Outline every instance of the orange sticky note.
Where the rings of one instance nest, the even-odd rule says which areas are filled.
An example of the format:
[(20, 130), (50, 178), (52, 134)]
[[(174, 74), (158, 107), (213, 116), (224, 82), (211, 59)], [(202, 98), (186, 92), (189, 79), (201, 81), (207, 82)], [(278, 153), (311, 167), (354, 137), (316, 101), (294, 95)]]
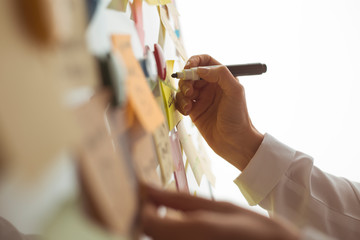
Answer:
[(113, 35), (112, 39), (115, 55), (121, 57), (124, 62), (127, 69), (128, 75), (126, 80), (126, 84), (128, 95), (129, 100), (132, 107), (134, 109), (139, 120), (144, 129), (149, 132), (153, 132), (164, 120), (161, 110), (157, 104), (155, 99), (147, 83), (143, 72), (139, 64), (134, 55), (131, 47), (130, 36), (128, 35)]

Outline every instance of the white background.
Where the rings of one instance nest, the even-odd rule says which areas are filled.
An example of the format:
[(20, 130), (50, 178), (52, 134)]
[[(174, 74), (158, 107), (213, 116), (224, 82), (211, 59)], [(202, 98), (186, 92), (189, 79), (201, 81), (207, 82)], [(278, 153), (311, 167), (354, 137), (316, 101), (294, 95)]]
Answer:
[[(360, 181), (359, 167), (360, 157), (360, 93), (360, 2), (355, 0), (330, 1), (308, 0), (297, 1), (281, 0), (274, 1), (264, 0), (224, 0), (220, 1), (210, 0), (180, 0), (176, 2), (179, 13), (185, 47), (189, 55), (208, 53), (224, 64), (234, 64), (260, 62), (267, 64), (269, 72), (260, 76), (239, 78), (246, 90), (248, 107), (254, 125), (262, 133), (268, 132), (284, 143), (315, 158), (315, 166), (332, 174), (346, 177), (355, 181)], [(246, 206), (246, 202), (232, 181), (240, 172), (212, 153), (214, 174), (218, 177), (215, 191), (217, 199), (225, 199)]]

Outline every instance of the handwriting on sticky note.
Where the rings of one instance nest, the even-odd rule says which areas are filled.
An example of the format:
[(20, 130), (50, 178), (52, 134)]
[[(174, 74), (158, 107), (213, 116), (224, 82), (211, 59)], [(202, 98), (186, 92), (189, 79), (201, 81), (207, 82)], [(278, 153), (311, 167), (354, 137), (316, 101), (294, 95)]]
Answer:
[(113, 35), (112, 38), (115, 54), (119, 54), (122, 58), (125, 63), (127, 70), (128, 74), (126, 82), (130, 104), (135, 111), (138, 118), (145, 130), (149, 132), (153, 132), (164, 120), (163, 116), (159, 107), (156, 102), (148, 85), (142, 70), (132, 51), (130, 40), (130, 36), (126, 35)]
[(105, 120), (105, 111), (110, 99), (108, 94), (107, 93), (97, 94), (87, 103), (76, 111), (79, 123), (83, 131), (83, 143), (81, 146), (79, 165), (84, 184), (89, 193), (97, 213), (103, 223), (114, 231), (120, 234), (128, 234), (130, 233), (136, 209), (136, 193), (124, 160), (119, 158), (119, 156), (113, 147), (112, 140), (107, 128)]
[(175, 92), (171, 86), (173, 86), (173, 80), (171, 76), (171, 74), (173, 71), (174, 60), (170, 60), (166, 61), (166, 73), (167, 73), (165, 81), (160, 81), (161, 88), (163, 97), (164, 99), (165, 109), (167, 117), (169, 128), (169, 130), (172, 130), (177, 123), (182, 119), (182, 117), (178, 111), (176, 110), (175, 103)]

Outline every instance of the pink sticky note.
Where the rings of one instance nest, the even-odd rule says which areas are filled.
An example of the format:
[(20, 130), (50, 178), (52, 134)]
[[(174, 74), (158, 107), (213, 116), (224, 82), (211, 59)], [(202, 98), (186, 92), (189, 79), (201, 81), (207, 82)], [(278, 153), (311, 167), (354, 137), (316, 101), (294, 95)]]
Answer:
[(133, 3), (130, 3), (132, 13), (133, 21), (134, 19), (136, 29), (142, 46), (145, 53), (145, 44), (144, 39), (145, 37), (143, 25), (143, 19), (142, 4), (142, 0), (133, 0)]
[(176, 184), (178, 191), (183, 192), (189, 193), (189, 190), (186, 176), (183, 162), (182, 157), (182, 153), (180, 147), (180, 143), (177, 132), (173, 129), (169, 137), (170, 139), (172, 152), (173, 156), (174, 166), (175, 167), (174, 176)]

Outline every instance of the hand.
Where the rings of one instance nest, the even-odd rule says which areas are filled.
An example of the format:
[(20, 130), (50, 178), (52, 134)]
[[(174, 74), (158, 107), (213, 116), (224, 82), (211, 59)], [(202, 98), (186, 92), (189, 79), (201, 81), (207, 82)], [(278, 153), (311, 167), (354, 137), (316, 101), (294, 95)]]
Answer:
[[(156, 190), (145, 186), (145, 197), (146, 201), (141, 212), (141, 224), (143, 232), (155, 240), (182, 239), (194, 239), (198, 240), (207, 239), (205, 240), (213, 239), (260, 240), (273, 239), (280, 240), (284, 239), (291, 240), (299, 239), (299, 231), (294, 227), (288, 223), (277, 219), (270, 219), (266, 217), (226, 202), (218, 202), (192, 196), (182, 193), (168, 192)], [(155, 207), (163, 205), (174, 209), (180, 211), (181, 217), (174, 218), (169, 216), (159, 217)]]
[[(243, 170), (254, 155), (263, 140), (263, 135), (258, 132), (252, 124), (248, 114), (244, 90), (243, 86), (239, 82), (224, 65), (216, 68), (212, 68), (200, 67), (197, 72), (203, 80), (198, 81), (180, 80), (179, 83), (180, 92), (176, 94), (176, 105), (178, 110), (185, 115), (189, 115), (210, 147), (218, 154), (240, 170)], [(208, 55), (197, 55), (189, 59), (185, 68), (189, 68), (201, 66), (220, 65), (220, 63)]]

